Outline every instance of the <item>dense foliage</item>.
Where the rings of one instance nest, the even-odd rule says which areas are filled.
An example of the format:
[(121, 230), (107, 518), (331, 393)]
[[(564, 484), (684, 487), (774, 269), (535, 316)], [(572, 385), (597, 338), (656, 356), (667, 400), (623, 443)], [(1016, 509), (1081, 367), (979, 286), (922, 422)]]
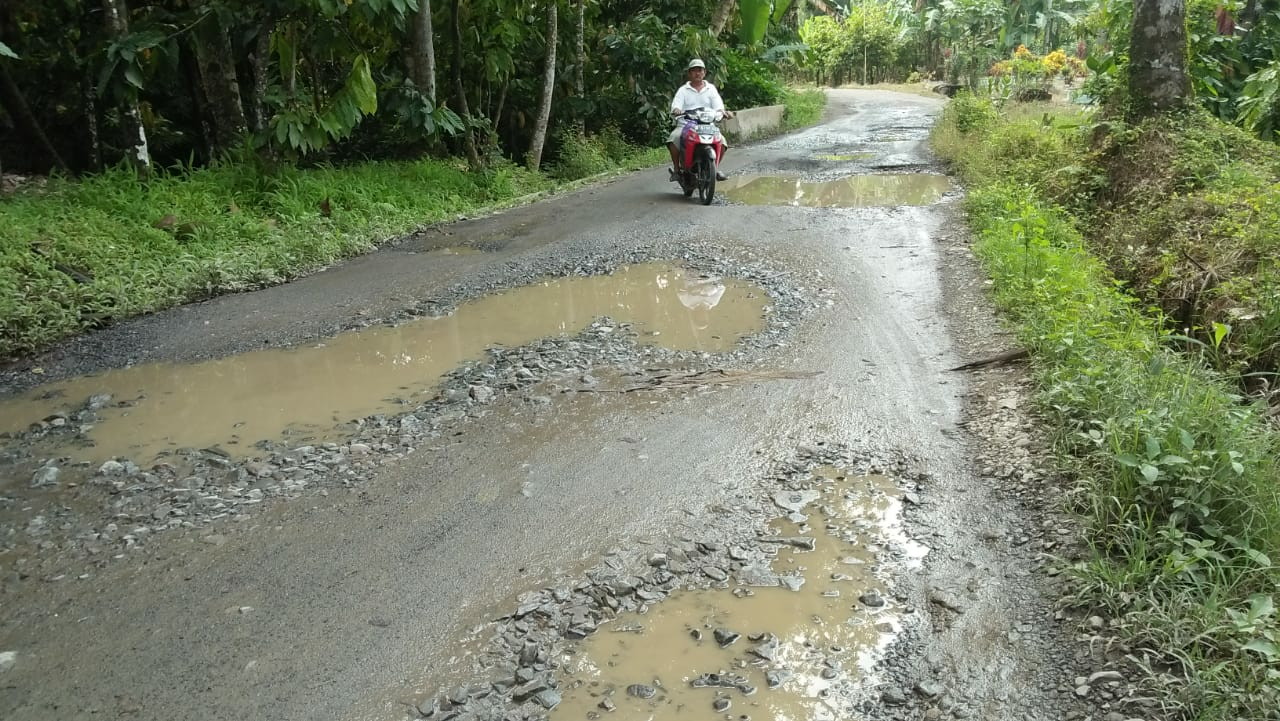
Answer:
[(780, 91), (773, 62), (762, 56), (764, 38), (750, 37), (761, 26), (792, 40), (780, 20), (790, 3), (744, 3), (718, 36), (708, 23), (726, 0), (266, 0), (11, 0), (0, 5), (0, 139), (0, 161), (8, 171), (96, 171), (139, 154), (139, 134), (145, 138), (145, 151), (159, 166), (206, 164), (214, 159), (251, 153), (279, 162), (462, 154), (473, 149), (480, 164), (497, 155), (522, 159), (533, 141), (548, 49), (550, 1), (559, 3), (550, 138), (565, 138), (564, 127), (592, 133), (614, 127), (632, 142), (653, 143), (666, 123), (664, 111), (690, 57), (703, 56), (732, 108), (777, 101)]

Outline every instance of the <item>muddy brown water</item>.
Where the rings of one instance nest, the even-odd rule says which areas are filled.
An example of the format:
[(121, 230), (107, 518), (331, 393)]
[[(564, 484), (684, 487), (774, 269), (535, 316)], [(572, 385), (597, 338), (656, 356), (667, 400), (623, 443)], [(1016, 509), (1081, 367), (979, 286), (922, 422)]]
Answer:
[(924, 173), (857, 175), (830, 181), (810, 182), (795, 177), (750, 175), (731, 177), (719, 187), (730, 200), (752, 205), (786, 205), (812, 207), (870, 207), (916, 205), (928, 205), (939, 201), (951, 187), (946, 176)]
[[(813, 551), (782, 545), (772, 565), (773, 573), (802, 577), (805, 582), (798, 590), (776, 587), (710, 589), (677, 593), (643, 613), (626, 613), (583, 642), (563, 660), (562, 702), (552, 712), (551, 721), (579, 721), (604, 717), (626, 721), (651, 721), (661, 718), (699, 719), (748, 718), (775, 721), (833, 721), (846, 718), (859, 690), (874, 685), (874, 663), (900, 630), (905, 611), (889, 597), (875, 571), (884, 562), (888, 543), (903, 552), (899, 564), (916, 564), (928, 549), (907, 540), (900, 527), (901, 493), (892, 480), (883, 476), (849, 476), (830, 468), (820, 470), (822, 496), (801, 511), (809, 516), (807, 523), (781, 518), (770, 525), (778, 537), (808, 536), (816, 542)], [(735, 674), (745, 683), (739, 688), (695, 687), (692, 682), (705, 674)], [(715, 629), (728, 629), (741, 637), (722, 648), (715, 639)], [(651, 699), (640, 698), (627, 691), (634, 684), (650, 685), (657, 691)], [(881, 596), (885, 605), (873, 608), (859, 601), (869, 591)], [(782, 683), (770, 689), (768, 671), (785, 673)], [(767, 660), (752, 651), (761, 644), (773, 645)]]
[(640, 342), (680, 350), (724, 351), (763, 327), (768, 292), (746, 281), (708, 277), (668, 264), (640, 264), (622, 268), (608, 276), (558, 278), (480, 298), (460, 305), (450, 316), (418, 319), (395, 327), (373, 327), (342, 334), (310, 347), (261, 350), (195, 364), (147, 364), (50, 384), (0, 404), (0, 432), (15, 432), (55, 413), (78, 409), (94, 394), (111, 394), (111, 404), (99, 411), (99, 422), (82, 430), (92, 446), (57, 449), (76, 460), (98, 461), (124, 456), (141, 462), (180, 448), (220, 446), (234, 455), (249, 452), (249, 444), (289, 433), (321, 433), (351, 419), (404, 409), (404, 401), (434, 391), (443, 375), (467, 361), (482, 358), (487, 348), (520, 346), (547, 337), (574, 335), (600, 316), (635, 325)]
[(818, 160), (833, 162), (846, 162), (868, 160), (875, 157), (877, 153), (869, 152), (860, 152), (848, 154), (820, 154), (813, 157)]

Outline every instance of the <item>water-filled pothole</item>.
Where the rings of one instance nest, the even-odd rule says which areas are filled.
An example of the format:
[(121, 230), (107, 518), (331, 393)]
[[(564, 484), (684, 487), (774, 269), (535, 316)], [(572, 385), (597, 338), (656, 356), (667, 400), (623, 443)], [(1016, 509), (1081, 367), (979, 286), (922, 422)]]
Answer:
[(847, 162), (867, 160), (874, 158), (877, 154), (873, 152), (860, 152), (848, 154), (824, 154), (814, 155), (815, 159), (830, 162)]
[(906, 563), (920, 559), (928, 549), (907, 540), (900, 527), (901, 493), (890, 479), (882, 476), (849, 477), (829, 467), (818, 471), (823, 481), (814, 491), (783, 492), (778, 505), (791, 505), (792, 514), (771, 524), (775, 535), (760, 539), (780, 549), (765, 577), (773, 576), (773, 587), (743, 587), (679, 592), (644, 613), (626, 613), (587, 639), (562, 661), (561, 701), (552, 714), (553, 721), (577, 721), (607, 717), (627, 721), (651, 721), (658, 718), (755, 718), (782, 721), (833, 721), (846, 718), (860, 693), (874, 682), (874, 663), (900, 629), (905, 610), (891, 598), (874, 572), (892, 545)]
[(749, 175), (730, 178), (721, 185), (721, 190), (730, 200), (755, 205), (787, 205), (813, 207), (863, 207), (927, 205), (937, 202), (951, 187), (946, 176), (924, 173), (857, 175), (824, 182), (809, 182), (793, 177)]
[(762, 327), (767, 292), (746, 281), (703, 276), (669, 264), (640, 264), (619, 269), (613, 275), (558, 278), (465, 302), (448, 316), (420, 319), (394, 327), (374, 327), (342, 334), (312, 347), (262, 350), (196, 364), (147, 364), (45, 385), (23, 396), (0, 403), (0, 432), (16, 432), (57, 412), (61, 423), (77, 423), (70, 414), (96, 396), (94, 420), (81, 426), (78, 440), (92, 445), (57, 449), (74, 459), (97, 461), (120, 455), (144, 462), (169, 450), (216, 446), (246, 448), (257, 440), (277, 438), (290, 429), (329, 429), (341, 422), (378, 413), (403, 411), (403, 400), (434, 390), (442, 376), (466, 361), (480, 359), (488, 348), (521, 346), (546, 337), (575, 335), (601, 315), (636, 326), (640, 342), (678, 350), (726, 351)]

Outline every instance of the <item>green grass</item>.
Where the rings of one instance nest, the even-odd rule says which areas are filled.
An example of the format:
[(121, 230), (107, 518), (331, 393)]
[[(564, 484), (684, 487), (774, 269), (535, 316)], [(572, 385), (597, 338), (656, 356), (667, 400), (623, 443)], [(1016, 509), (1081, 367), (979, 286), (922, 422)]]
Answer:
[(361, 253), (422, 226), (506, 204), (533, 193), (564, 187), (571, 179), (615, 169), (651, 167), (666, 158), (665, 148), (640, 149), (625, 145), (616, 136), (592, 136), (574, 167), (556, 166), (554, 179), (505, 164), (480, 172), (469, 172), (463, 163), (445, 160), (385, 161), (301, 170), (289, 167), (271, 171), (249, 164), (230, 164), (203, 169), (162, 172), (142, 183), (128, 170), (117, 169), (79, 181), (52, 178), (47, 185), (0, 198), (0, 359), (30, 353), (87, 328), (207, 297), (280, 283)]
[[(935, 147), (959, 169), (970, 188), (968, 215), (978, 237), (976, 250), (994, 279), (996, 300), (1017, 323), (1020, 337), (1035, 357), (1042, 408), (1056, 430), (1056, 448), (1064, 468), (1078, 481), (1077, 506), (1085, 521), (1093, 555), (1073, 568), (1079, 582), (1074, 602), (1106, 608), (1149, 671), (1149, 690), (1166, 704), (1162, 718), (1213, 719), (1262, 719), (1280, 706), (1280, 628), (1273, 605), (1280, 581), (1280, 469), (1275, 465), (1280, 442), (1263, 415), (1265, 404), (1247, 401), (1239, 392), (1239, 377), (1211, 361), (1225, 339), (1221, 333), (1205, 347), (1211, 352), (1186, 354), (1162, 313), (1123, 283), (1097, 250), (1113, 223), (1107, 206), (1142, 196), (1114, 181), (1116, 149), (1099, 153), (1075, 118), (1044, 118), (1042, 110), (993, 112), (979, 101), (964, 98), (950, 106), (935, 135)], [(1133, 174), (1134, 186), (1159, 186), (1164, 166), (1147, 164), (1145, 175)], [(1183, 226), (1165, 226), (1166, 236), (1187, 232)], [(1219, 176), (1236, 175), (1228, 163)]]
[(807, 89), (789, 89), (785, 91), (781, 101), (784, 106), (783, 127), (784, 132), (809, 126), (815, 124), (820, 120), (826, 104), (826, 95), (822, 90), (813, 88)]

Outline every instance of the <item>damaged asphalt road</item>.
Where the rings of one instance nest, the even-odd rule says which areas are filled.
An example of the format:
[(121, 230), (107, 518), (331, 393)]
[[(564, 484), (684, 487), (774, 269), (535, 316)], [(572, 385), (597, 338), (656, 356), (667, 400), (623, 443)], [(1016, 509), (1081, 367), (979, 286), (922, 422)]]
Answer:
[[(1058, 491), (1042, 460), (1022, 371), (1005, 367), (966, 376), (945, 370), (1004, 347), (965, 242), (955, 188), (922, 205), (899, 205), (891, 195), (836, 193), (828, 204), (721, 199), (708, 208), (686, 201), (655, 169), (490, 217), (434, 228), (296, 283), (177, 309), (86, 336), (33, 361), (51, 382), (146, 363), (202, 363), (267, 347), (312, 348), (341, 332), (432, 318), (550, 277), (601, 275), (646, 262), (680, 268), (655, 272), (655, 287), (675, 283), (694, 338), (709, 344), (730, 333), (702, 314), (740, 280), (766, 297), (762, 324), (726, 352), (663, 342), (650, 322), (594, 316), (556, 336), (462, 358), (460, 366), (420, 387), (401, 387), (372, 415), (295, 419), (330, 429), (321, 437), (239, 438), (154, 459), (104, 458), (66, 444), (123, 419), (103, 416), (122, 396), (92, 391), (48, 400), (50, 414), (2, 439), (0, 502), (0, 716), (9, 719), (237, 719), (565, 718), (652, 713), (686, 685), (702, 693), (698, 717), (765, 716), (783, 693), (813, 718), (1126, 718), (1143, 715), (1100, 644), (1076, 647), (1071, 635), (1091, 625), (1059, 614), (1049, 557), (1071, 555), (1075, 532), (1056, 512)], [(737, 177), (783, 175), (811, 184), (879, 173), (939, 173), (925, 145), (942, 100), (876, 91), (833, 91), (823, 125), (731, 153), (727, 169)], [(739, 626), (676, 620), (678, 631), (727, 667), (644, 672), (613, 685), (592, 675), (587, 644), (616, 633), (634, 642), (621, 656), (652, 656), (666, 646), (647, 632), (645, 616), (712, 592)], [(784, 625), (732, 614), (732, 602), (761, 600), (752, 589), (822, 595), (820, 621), (833, 630), (866, 625), (875, 637), (860, 645), (836, 640), (791, 659)], [(877, 499), (892, 504), (898, 523), (840, 510)], [(5, 385), (27, 391), (35, 376), (16, 370)], [(821, 554), (853, 568), (829, 572), (807, 553)], [(341, 365), (327, 375), (328, 387), (345, 383)], [(205, 414), (196, 406), (182, 423), (198, 425)]]

